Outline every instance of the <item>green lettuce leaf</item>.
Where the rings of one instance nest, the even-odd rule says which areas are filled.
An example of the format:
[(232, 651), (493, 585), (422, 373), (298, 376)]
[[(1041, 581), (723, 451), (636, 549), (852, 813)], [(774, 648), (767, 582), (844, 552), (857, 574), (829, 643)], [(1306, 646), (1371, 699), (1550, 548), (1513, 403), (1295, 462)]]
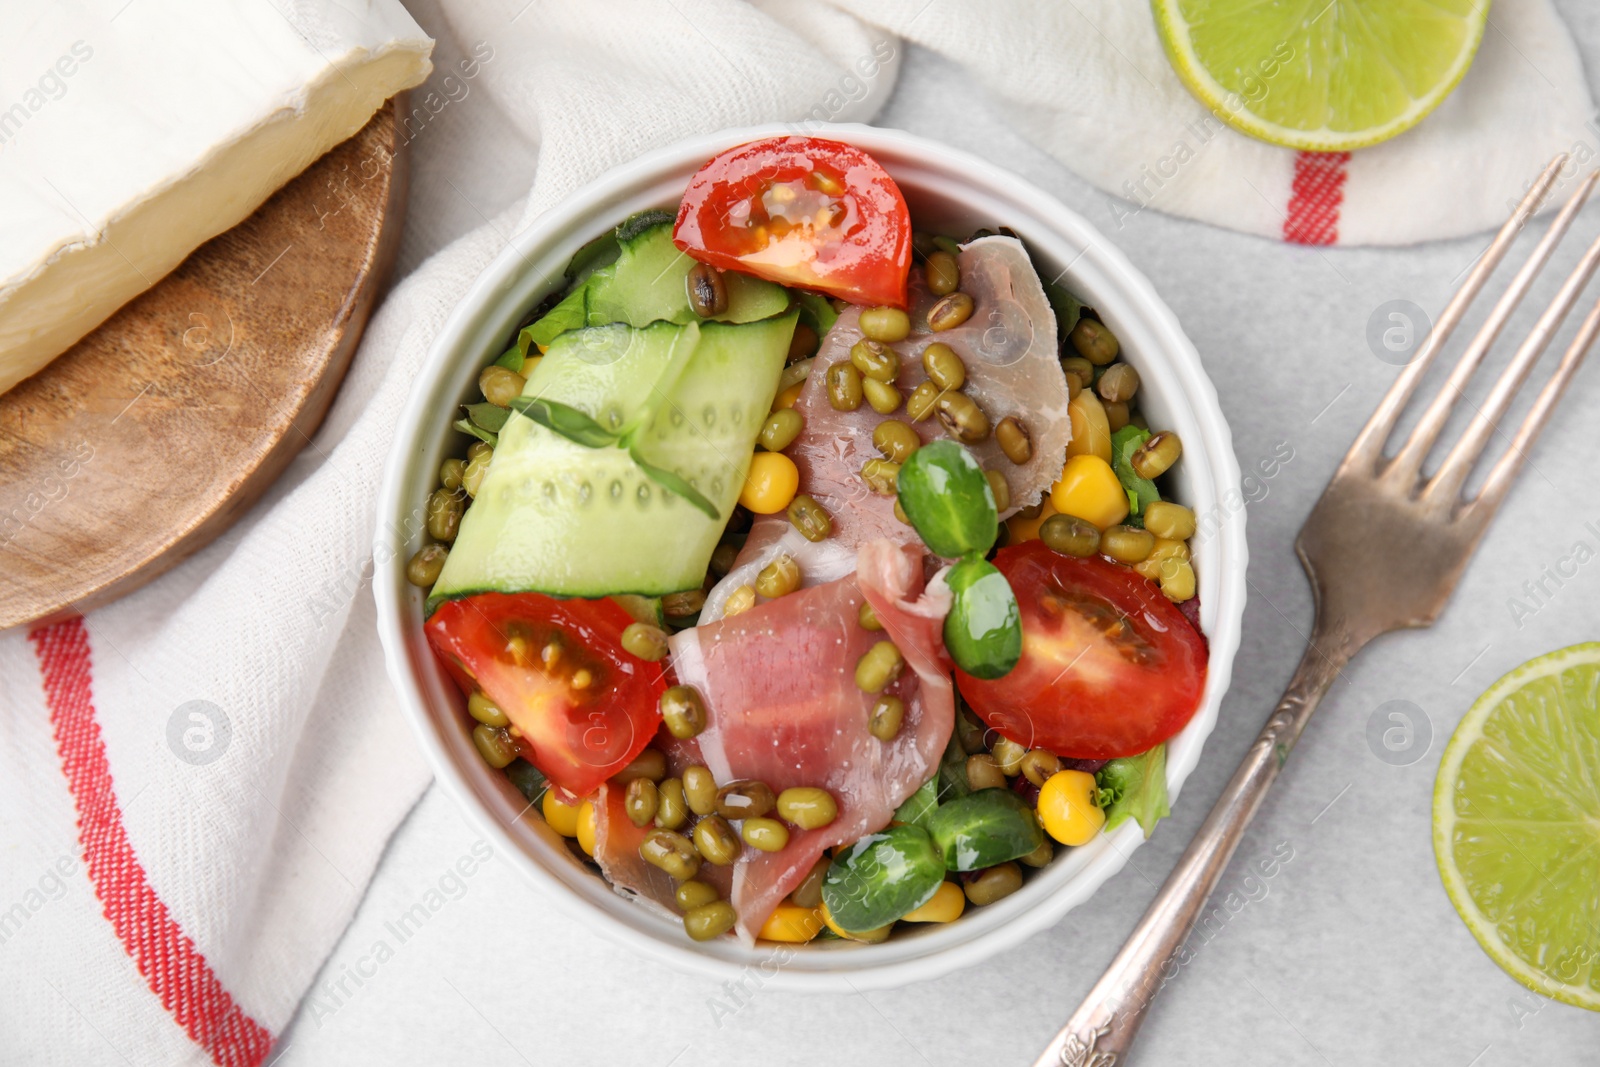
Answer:
[(1137, 756), (1115, 759), (1106, 764), (1098, 773), (1099, 803), (1106, 815), (1105, 832), (1111, 832), (1130, 818), (1136, 820), (1148, 838), (1159, 820), (1170, 814), (1165, 773), (1165, 747), (1163, 743)]

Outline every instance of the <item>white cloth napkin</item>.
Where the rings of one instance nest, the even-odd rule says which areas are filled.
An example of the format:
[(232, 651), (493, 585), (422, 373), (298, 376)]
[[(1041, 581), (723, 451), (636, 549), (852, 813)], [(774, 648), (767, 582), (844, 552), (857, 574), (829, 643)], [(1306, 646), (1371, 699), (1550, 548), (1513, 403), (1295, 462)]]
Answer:
[(1495, 0), (1475, 63), (1452, 94), (1422, 123), (1388, 142), (1351, 153), (1303, 153), (1266, 144), (1227, 128), (1184, 87), (1166, 59), (1147, 0), (1071, 0), (1051, 4), (1018, 0), (833, 0), (891, 32), (944, 54), (968, 69), (1012, 125), (1094, 185), (1115, 195), (1104, 216), (1089, 219), (1111, 237), (1141, 210), (1154, 209), (1252, 233), (1308, 244), (1406, 244), (1496, 228), (1557, 151), (1573, 153), (1570, 181), (1600, 153), (1600, 128), (1576, 47), (1549, 0)]
[[(767, 121), (869, 120), (892, 90), (904, 34), (965, 63), (1021, 131), (1112, 192), (1163, 155), (1199, 109), (1165, 68), (1144, 4), (1120, 0), (1032, 6), (999, 0), (859, 4), (861, 20), (838, 8), (767, 0), (637, 0), (585, 3), (414, 0), (413, 13), (439, 41), (434, 78), (412, 98), (430, 116), (417, 132), (408, 249), (448, 246), (408, 272), (378, 310), (325, 425), (272, 491), (222, 539), (152, 585), (87, 617), (0, 637), (0, 1001), (0, 1063), (262, 1064), (346, 923), (389, 836), (428, 780), (383, 672), (366, 575), (400, 561), (371, 558), (375, 491), (400, 405), (436, 331), (470, 282), (519, 227), (609, 166), (694, 132)], [(1420, 239), (1489, 226), (1544, 155), (1584, 140), (1588, 102), (1570, 43), (1544, 0), (1501, 0), (1477, 67), (1434, 120), (1343, 168), (1343, 211), (1316, 233), (1348, 241)], [(1280, 237), (1301, 167), (1317, 171), (1310, 190), (1338, 185), (1325, 165), (1219, 131), (1150, 206)], [(1518, 57), (1532, 61), (1540, 77), (1517, 70)]]
[[(348, 921), (390, 834), (429, 780), (384, 674), (367, 575), (404, 561), (372, 560), (376, 489), (399, 409), (434, 334), (469, 284), (521, 223), (613, 164), (692, 132), (804, 115), (822, 100), (838, 100), (825, 117), (866, 120), (888, 95), (895, 66), (856, 67), (880, 36), (834, 9), (656, 0), (634, 4), (534, 4), (513, 22), (504, 5), (462, 2), (414, 11), (439, 42), (434, 79), (411, 100), (430, 114), (416, 134), (417, 164), (408, 217), (421, 230), (469, 217), (474, 228), (395, 285), (374, 317), (325, 425), (262, 502), (217, 542), (150, 586), (86, 617), (0, 638), (0, 989), (0, 1063), (261, 1064)], [(501, 173), (504, 159), (526, 158), (536, 145), (538, 169)], [(510, 188), (527, 205), (505, 210)]]

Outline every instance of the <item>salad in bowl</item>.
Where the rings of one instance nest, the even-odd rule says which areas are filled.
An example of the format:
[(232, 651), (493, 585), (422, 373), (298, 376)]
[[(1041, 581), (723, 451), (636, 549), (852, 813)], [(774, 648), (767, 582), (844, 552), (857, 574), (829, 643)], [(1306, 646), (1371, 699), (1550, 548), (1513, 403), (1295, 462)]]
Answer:
[[(459, 695), (428, 726), (523, 804), (510, 822), (538, 823), (584, 877), (654, 918), (626, 922), (729, 960), (773, 944), (888, 954), (937, 927), (992, 929), (1015, 900), (1053, 891), (1092, 866), (1108, 833), (1150, 833), (1209, 727), (1237, 638), (1236, 580), (1206, 586), (1206, 533), (1233, 544), (1237, 517), (1224, 515), (1206, 532), (1193, 504), (1215, 504), (1218, 472), (1238, 478), (1208, 440), (1195, 474), (1167, 402), (1145, 408), (1147, 391), (1107, 319), (1049, 272), (1004, 215), (978, 230), (950, 226), (948, 212), (914, 213), (892, 172), (855, 141), (782, 134), (738, 143), (704, 162), (666, 199), (586, 222), (587, 239), (513, 320), (455, 339), (457, 358), (473, 358), (474, 394), (435, 424), (424, 487), (412, 478), (409, 508), (423, 520), (395, 565), (406, 583), (393, 601), (421, 624), (403, 646), (409, 669), (449, 679)], [(1221, 677), (1198, 601), (1207, 587), (1228, 598)], [(1168, 744), (1186, 745), (1177, 777), (1167, 767)]]

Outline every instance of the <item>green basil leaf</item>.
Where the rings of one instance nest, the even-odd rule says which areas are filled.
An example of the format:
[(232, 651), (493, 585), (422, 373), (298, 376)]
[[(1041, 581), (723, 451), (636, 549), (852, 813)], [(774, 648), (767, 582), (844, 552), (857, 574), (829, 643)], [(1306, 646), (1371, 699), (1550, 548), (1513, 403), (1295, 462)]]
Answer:
[(977, 678), (992, 679), (1005, 675), (1016, 665), (1021, 655), (1022, 635), (1019, 607), (1014, 593), (1004, 575), (995, 567), (977, 554), (971, 554), (953, 567), (945, 577), (953, 595), (952, 606), (945, 620), (943, 633), (946, 647), (959, 669)]
[(487, 402), (465, 405), (469, 419), (476, 425), (492, 433), (498, 434), (503, 428), (510, 415), (510, 410)]
[(1055, 314), (1057, 325), (1058, 339), (1064, 342), (1081, 317), (1083, 304), (1062, 286), (1052, 281), (1044, 281), (1043, 287), (1048, 300)]
[(546, 778), (534, 765), (522, 759), (516, 759), (504, 769), (504, 774), (531, 804), (539, 799), (547, 789), (548, 785)]
[[(1158, 489), (1153, 482), (1138, 475), (1131, 466), (1131, 456), (1152, 435), (1149, 430), (1130, 425), (1115, 432), (1112, 436), (1113, 469), (1128, 495), (1130, 504), (1130, 518), (1142, 518), (1144, 510), (1148, 505), (1161, 499)], [(1140, 525), (1136, 522), (1129, 523), (1133, 525)]]
[(618, 442), (618, 436), (607, 430), (591, 417), (574, 407), (541, 397), (522, 396), (512, 400), (510, 408), (563, 437), (583, 446), (593, 448), (612, 446)]
[(456, 430), (477, 438), (495, 448), (498, 443), (497, 435), (474, 424), (467, 417), (456, 421), (453, 425)]
[(1130, 818), (1136, 820), (1148, 838), (1159, 820), (1170, 814), (1165, 771), (1165, 747), (1163, 743), (1137, 756), (1110, 760), (1095, 776), (1103, 800), (1109, 797), (1109, 803), (1102, 803), (1106, 816), (1104, 832), (1111, 832)]
[(636, 449), (629, 453), (633, 460), (650, 479), (667, 490), (681, 497), (714, 521), (720, 521), (720, 515), (714, 504), (691, 485), (688, 481), (672, 471), (652, 465), (641, 458)]
[(978, 463), (967, 448), (949, 439), (935, 441), (916, 450), (901, 467), (897, 482), (898, 502), (929, 549), (940, 557), (955, 558), (971, 553), (985, 554), (998, 536), (998, 517), (991, 488)]

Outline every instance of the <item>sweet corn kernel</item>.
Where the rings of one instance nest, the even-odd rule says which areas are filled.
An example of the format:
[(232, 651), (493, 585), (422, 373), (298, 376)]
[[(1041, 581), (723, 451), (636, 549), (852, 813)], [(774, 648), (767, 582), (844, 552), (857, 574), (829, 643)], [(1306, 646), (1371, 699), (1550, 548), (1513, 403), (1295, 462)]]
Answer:
[(1140, 563), (1135, 565), (1133, 569), (1144, 577), (1157, 582), (1163, 581), (1163, 577), (1177, 572), (1179, 563), (1189, 560), (1190, 554), (1188, 546), (1185, 542), (1157, 537), (1155, 546), (1148, 558)]
[(1184, 560), (1177, 560), (1175, 566), (1169, 571), (1164, 571), (1159, 580), (1162, 592), (1169, 600), (1179, 603), (1192, 599), (1196, 592), (1196, 577), (1190, 563)]
[(946, 881), (941, 883), (934, 895), (925, 903), (902, 917), (903, 921), (943, 923), (950, 922), (962, 916), (966, 903), (966, 897), (960, 886), (953, 882)]
[(796, 465), (784, 454), (771, 452), (761, 452), (754, 455), (739, 500), (744, 507), (757, 514), (772, 514), (783, 511), (794, 498), (798, 489), (799, 475)]
[(1042, 502), (1042, 508), (1039, 515), (1031, 519), (1018, 516), (1014, 516), (1006, 522), (1009, 544), (1018, 544), (1040, 538), (1039, 529), (1047, 518), (1058, 513), (1047, 494)]
[(1060, 479), (1051, 490), (1051, 502), (1058, 512), (1078, 517), (1092, 523), (1102, 531), (1121, 522), (1128, 514), (1129, 508), (1127, 495), (1109, 463), (1094, 455), (1077, 455), (1068, 457)]
[(1196, 514), (1185, 506), (1168, 501), (1155, 501), (1148, 505), (1143, 516), (1145, 528), (1157, 537), (1182, 541), (1195, 534), (1197, 526)]
[(807, 908), (786, 901), (780, 903), (763, 925), (758, 935), (761, 939), (791, 943), (805, 943), (814, 938), (824, 925), (820, 907)]
[(542, 812), (548, 825), (560, 835), (571, 838), (576, 836), (580, 808), (576, 805), (568, 805), (559, 800), (553, 789), (545, 792), (542, 804)]
[(805, 382), (799, 382), (781, 391), (774, 400), (773, 410), (793, 408), (800, 396)]
[(1062, 770), (1051, 776), (1041, 788), (1037, 807), (1041, 823), (1048, 834), (1062, 845), (1076, 846), (1088, 843), (1105, 824), (1105, 814), (1095, 803), (1096, 783), (1093, 775), (1080, 770)]
[(1099, 397), (1089, 390), (1085, 389), (1069, 402), (1071, 437), (1066, 450), (1069, 457), (1081, 455), (1094, 455), (1109, 464), (1112, 460), (1111, 449), (1111, 429), (1105, 408)]
[(893, 923), (872, 930), (856, 933), (847, 932), (837, 925), (832, 918), (825, 902), (819, 908), (822, 919), (829, 929), (842, 938), (869, 943), (877, 943), (886, 940), (892, 931)]
[(594, 806), (591, 801), (585, 800), (578, 809), (576, 821), (575, 836), (580, 846), (586, 854), (593, 857), (596, 843), (597, 821)]

